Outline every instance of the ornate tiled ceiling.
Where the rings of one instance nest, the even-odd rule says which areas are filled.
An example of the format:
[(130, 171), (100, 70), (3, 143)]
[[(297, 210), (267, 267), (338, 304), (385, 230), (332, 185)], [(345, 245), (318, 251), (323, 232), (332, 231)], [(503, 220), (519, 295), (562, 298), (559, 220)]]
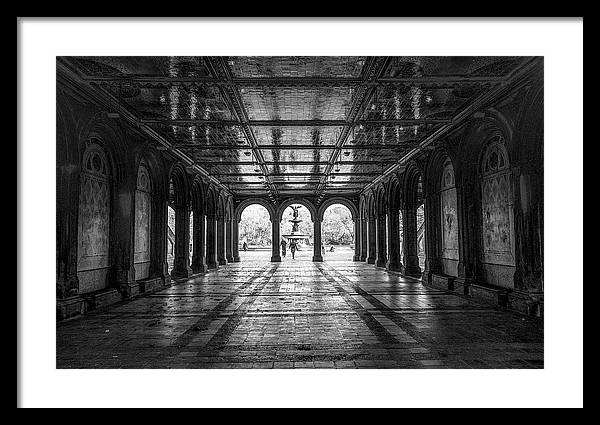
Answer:
[(116, 109), (127, 111), (175, 150), (188, 157), (240, 197), (270, 193), (274, 197), (293, 195), (354, 194), (442, 127), (450, 125), (453, 118), (492, 88), (500, 84), (524, 62), (521, 57), (63, 57), (58, 60), (100, 94), (109, 98)]

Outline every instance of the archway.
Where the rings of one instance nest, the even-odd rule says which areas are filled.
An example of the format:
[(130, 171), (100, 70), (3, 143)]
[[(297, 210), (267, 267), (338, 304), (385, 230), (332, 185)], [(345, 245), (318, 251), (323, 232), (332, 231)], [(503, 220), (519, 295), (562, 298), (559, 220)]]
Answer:
[(240, 218), (238, 222), (239, 242), (239, 256), (241, 261), (244, 261), (270, 258), (272, 250), (272, 226), (270, 213), (265, 206), (255, 203), (244, 207), (240, 214)]
[(315, 245), (313, 216), (308, 208), (301, 203), (293, 203), (286, 207), (282, 212), (280, 223), (280, 237), (281, 255), (282, 261), (303, 260), (312, 261), (314, 253), (316, 249)]
[(322, 224), (322, 240), (324, 248), (323, 258), (327, 261), (352, 261), (355, 253), (355, 246), (357, 235), (355, 234), (354, 217), (350, 209), (345, 205), (337, 203), (328, 206), (323, 213)]

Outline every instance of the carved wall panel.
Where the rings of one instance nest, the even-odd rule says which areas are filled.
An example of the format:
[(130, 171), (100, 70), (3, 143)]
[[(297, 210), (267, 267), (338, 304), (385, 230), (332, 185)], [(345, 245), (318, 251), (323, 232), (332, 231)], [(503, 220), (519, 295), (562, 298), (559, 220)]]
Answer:
[(484, 157), (482, 185), (482, 230), (484, 262), (493, 264), (514, 265), (514, 236), (512, 194), (510, 179), (510, 173), (507, 154), (500, 138), (489, 146)]
[(458, 228), (457, 199), (457, 194), (455, 186), (453, 168), (451, 164), (447, 164), (442, 174), (442, 189), (440, 194), (441, 200), (442, 228), (442, 258), (457, 260), (459, 259)]
[(150, 179), (146, 167), (142, 164), (138, 169), (137, 185), (135, 197), (135, 240), (134, 259), (136, 275), (136, 279), (143, 279), (149, 277), (149, 273), (151, 257), (150, 249), (151, 227), (151, 192)]
[(87, 292), (103, 288), (107, 285), (105, 279), (110, 263), (110, 180), (109, 168), (104, 154), (98, 144), (91, 144), (84, 156), (84, 160), (80, 180), (81, 187), (80, 192), (79, 210), (78, 255), (77, 269), (80, 282), (80, 292)]

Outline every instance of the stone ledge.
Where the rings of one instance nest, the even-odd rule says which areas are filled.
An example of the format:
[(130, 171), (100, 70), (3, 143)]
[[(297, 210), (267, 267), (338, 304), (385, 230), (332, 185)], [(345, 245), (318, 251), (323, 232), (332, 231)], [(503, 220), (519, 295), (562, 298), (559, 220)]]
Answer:
[(538, 317), (543, 317), (544, 293), (532, 293), (514, 290), (508, 293), (508, 308), (529, 316)]
[(85, 314), (85, 301), (81, 296), (77, 295), (66, 298), (57, 300), (56, 312), (57, 316), (56, 315), (57, 321), (64, 320), (73, 317)]
[(453, 291), (455, 287), (454, 282), (456, 278), (452, 276), (443, 275), (432, 273), (431, 275), (430, 284), (431, 286), (439, 289)]
[(470, 296), (476, 299), (484, 302), (502, 307), (508, 307), (508, 290), (504, 288), (490, 286), (477, 284), (470, 284), (468, 290)]

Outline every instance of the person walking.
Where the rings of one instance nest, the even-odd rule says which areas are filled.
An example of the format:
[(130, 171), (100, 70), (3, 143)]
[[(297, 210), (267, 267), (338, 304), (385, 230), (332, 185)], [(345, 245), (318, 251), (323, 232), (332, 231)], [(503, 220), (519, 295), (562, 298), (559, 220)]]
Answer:
[(292, 254), (292, 258), (295, 259), (295, 253), (297, 248), (295, 239), (290, 242), (290, 250)]
[(281, 250), (283, 258), (284, 257), (286, 257), (286, 251), (287, 243), (285, 239), (282, 239), (280, 244), (281, 246)]
[(244, 249), (242, 250), (246, 252), (248, 248), (248, 245), (246, 241), (244, 241), (243, 244), (242, 248)]

